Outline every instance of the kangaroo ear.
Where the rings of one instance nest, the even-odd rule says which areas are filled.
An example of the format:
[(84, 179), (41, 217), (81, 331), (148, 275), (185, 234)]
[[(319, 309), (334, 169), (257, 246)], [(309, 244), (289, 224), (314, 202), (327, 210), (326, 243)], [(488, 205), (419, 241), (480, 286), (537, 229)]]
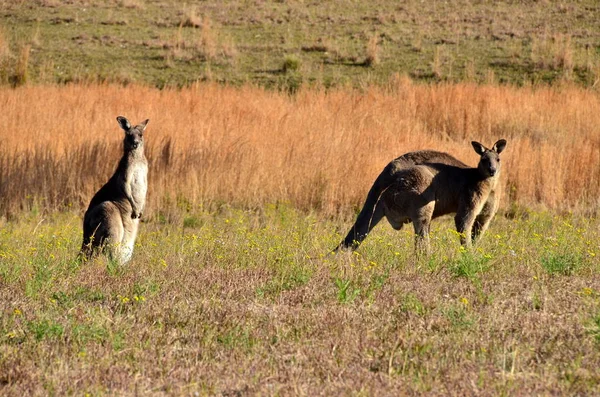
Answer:
[(126, 118), (122, 116), (118, 116), (117, 119), (117, 120), (121, 127), (125, 132), (127, 132), (131, 129), (131, 125), (127, 118)]
[(138, 125), (141, 127), (142, 131), (143, 132), (144, 132), (149, 121), (149, 119), (147, 119)]
[(505, 139), (500, 139), (502, 140), (498, 140), (494, 145), (491, 150), (494, 151), (499, 154), (505, 149), (507, 143)]
[(484, 154), (486, 150), (485, 146), (478, 142), (474, 141), (471, 142), (471, 143), (474, 149), (477, 154), (482, 155)]

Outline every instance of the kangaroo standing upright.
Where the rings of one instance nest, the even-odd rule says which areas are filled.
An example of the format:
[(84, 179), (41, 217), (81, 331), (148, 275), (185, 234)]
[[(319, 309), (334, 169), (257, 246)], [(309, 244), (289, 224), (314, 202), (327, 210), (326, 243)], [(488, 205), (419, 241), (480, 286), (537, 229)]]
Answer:
[(115, 172), (106, 184), (94, 195), (84, 216), (83, 229), (83, 241), (81, 253), (84, 258), (89, 258), (101, 249), (107, 250), (110, 258), (122, 264), (130, 260), (132, 255), (140, 218), (146, 202), (148, 164), (144, 152), (144, 142), (143, 135), (149, 119), (133, 127), (125, 117), (119, 116), (116, 120), (125, 132), (123, 144), (124, 152)]
[(356, 249), (376, 224), (385, 216), (395, 230), (400, 230), (404, 224), (412, 222), (415, 230), (415, 248), (418, 253), (423, 250), (429, 251), (429, 236), (430, 222), (434, 218), (451, 213), (456, 213), (455, 219), (456, 229), (461, 235), (461, 244), (468, 246), (487, 229), (498, 208), (500, 195), (498, 185), (500, 170), (500, 154), (506, 146), (506, 139), (498, 140), (490, 150), (474, 140), (471, 144), (480, 158), (477, 168), (471, 168), (447, 153), (432, 151), (420, 151), (408, 153), (390, 162), (376, 180), (369, 192), (364, 206), (351, 230), (335, 251), (347, 248)]

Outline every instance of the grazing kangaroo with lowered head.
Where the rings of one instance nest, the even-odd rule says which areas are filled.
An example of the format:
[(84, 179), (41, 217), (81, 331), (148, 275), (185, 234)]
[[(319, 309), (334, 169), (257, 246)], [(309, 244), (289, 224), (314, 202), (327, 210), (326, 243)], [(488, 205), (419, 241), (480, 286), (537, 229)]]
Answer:
[(126, 134), (123, 142), (124, 153), (114, 174), (104, 186), (94, 195), (84, 216), (83, 229), (83, 242), (80, 254), (87, 259), (94, 255), (100, 250), (107, 250), (111, 260), (115, 260), (122, 264), (130, 260), (132, 255), (139, 224), (146, 201), (148, 164), (144, 152), (144, 142), (143, 135), (149, 119), (133, 127), (125, 117), (120, 116), (116, 119)]
[(412, 222), (415, 230), (415, 247), (417, 254), (424, 250), (429, 252), (429, 235), (430, 223), (433, 218), (456, 212), (455, 220), (456, 228), (461, 235), (461, 244), (468, 246), (485, 232), (498, 208), (500, 195), (499, 187), (500, 161), (499, 155), (505, 148), (507, 140), (501, 139), (490, 149), (475, 141), (470, 142), (480, 158), (477, 168), (471, 168), (447, 153), (432, 151), (420, 151), (407, 153), (390, 162), (378, 177), (369, 192), (363, 208), (349, 233), (336, 249), (356, 249), (376, 224), (385, 216), (394, 229), (400, 230), (404, 224)]

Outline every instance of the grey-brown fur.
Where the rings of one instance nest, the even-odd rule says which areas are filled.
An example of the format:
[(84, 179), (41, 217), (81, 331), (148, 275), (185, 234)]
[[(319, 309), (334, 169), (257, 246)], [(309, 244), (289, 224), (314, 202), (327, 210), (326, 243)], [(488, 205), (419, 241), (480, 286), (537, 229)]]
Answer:
[(473, 148), (481, 157), (477, 168), (471, 168), (447, 153), (432, 151), (418, 151), (405, 154), (390, 162), (378, 177), (369, 192), (366, 201), (351, 230), (336, 250), (348, 248), (355, 250), (376, 224), (385, 216), (395, 230), (400, 230), (404, 224), (412, 222), (416, 236), (415, 245), (418, 252), (429, 249), (429, 231), (431, 219), (456, 212), (455, 220), (456, 228), (461, 235), (461, 244), (468, 246), (487, 229), (498, 208), (500, 195), (498, 184), (501, 166), (499, 155), (506, 146), (506, 140), (498, 140), (490, 150), (476, 141), (472, 142)]
[(84, 216), (83, 229), (83, 241), (81, 252), (83, 257), (88, 258), (102, 249), (106, 249), (111, 259), (116, 260), (120, 263), (126, 263), (131, 257), (136, 237), (140, 218), (146, 202), (148, 164), (144, 152), (144, 143), (143, 134), (149, 119), (133, 127), (126, 118), (119, 116), (116, 120), (125, 132), (123, 144), (124, 153), (114, 174), (104, 186), (94, 195)]

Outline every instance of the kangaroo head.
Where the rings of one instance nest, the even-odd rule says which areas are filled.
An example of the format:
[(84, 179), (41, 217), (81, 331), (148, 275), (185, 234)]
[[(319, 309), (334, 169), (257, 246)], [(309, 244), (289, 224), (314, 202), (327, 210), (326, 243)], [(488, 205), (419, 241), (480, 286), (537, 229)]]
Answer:
[(127, 118), (118, 115), (117, 119), (118, 123), (125, 132), (124, 145), (125, 151), (130, 151), (143, 148), (143, 134), (149, 121), (148, 119), (137, 125), (132, 127), (130, 123)]
[(506, 140), (502, 139), (496, 142), (490, 150), (479, 142), (473, 141), (471, 143), (476, 153), (481, 156), (478, 166), (479, 172), (485, 177), (492, 177), (500, 173), (500, 159), (499, 154), (503, 151), (506, 146)]

